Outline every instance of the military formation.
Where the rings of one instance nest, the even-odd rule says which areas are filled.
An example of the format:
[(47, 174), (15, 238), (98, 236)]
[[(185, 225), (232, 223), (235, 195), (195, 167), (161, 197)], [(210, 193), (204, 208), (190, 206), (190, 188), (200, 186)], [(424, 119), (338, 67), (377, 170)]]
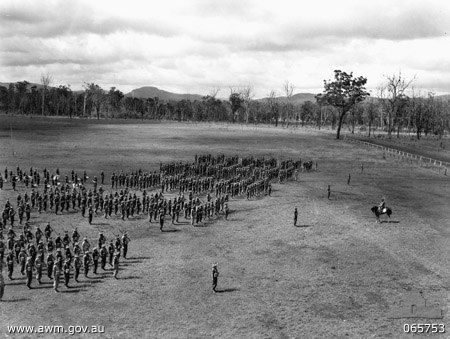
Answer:
[[(48, 222), (42, 231), (38, 225), (31, 225), (31, 215), (38, 214), (44, 219), (47, 212), (63, 216), (76, 213), (81, 217), (80, 222), (94, 223), (97, 218), (116, 218), (125, 221), (135, 218), (146, 218), (150, 226), (155, 222), (163, 232), (166, 219), (176, 226), (182, 217), (194, 226), (206, 221), (229, 216), (229, 200), (241, 197), (251, 199), (271, 194), (273, 181), (283, 182), (295, 176), (304, 165), (301, 160), (291, 160), (279, 161), (273, 158), (259, 158), (204, 154), (195, 156), (194, 162), (176, 162), (160, 164), (159, 171), (138, 171), (111, 173), (109, 187), (105, 189), (105, 172), (101, 173), (90, 181), (86, 171), (80, 174), (74, 170), (63, 176), (58, 169), (52, 173), (46, 168), (40, 171), (32, 168), (25, 170), (18, 167), (14, 171), (6, 169), (0, 175), (0, 189), (4, 188), (5, 183), (9, 183), (17, 195), (14, 203), (7, 200), (1, 213), (0, 230), (0, 263), (5, 266), (8, 278), (12, 281), (16, 277), (26, 277), (26, 286), (31, 289), (35, 283), (41, 284), (43, 279), (53, 281), (54, 290), (58, 293), (60, 281), (64, 279), (64, 286), (69, 287), (72, 278), (77, 284), (81, 273), (86, 277), (97, 274), (99, 269), (113, 271), (113, 276), (117, 278), (121, 257), (126, 258), (130, 239), (126, 231), (107, 241), (104, 234), (100, 232), (92, 247), (87, 235), (82, 238), (77, 228), (70, 231), (54, 230)], [(173, 195), (169, 199), (164, 195)]]

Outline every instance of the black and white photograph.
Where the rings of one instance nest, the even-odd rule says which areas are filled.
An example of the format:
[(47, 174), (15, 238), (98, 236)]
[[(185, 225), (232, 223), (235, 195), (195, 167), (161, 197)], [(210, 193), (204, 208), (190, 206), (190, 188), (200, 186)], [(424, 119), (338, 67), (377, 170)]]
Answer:
[(147, 0), (0, 0), (0, 338), (283, 338), (446, 338), (450, 329), (450, 158), (450, 3), (442, 0), (421, 1), (415, 0), (298, 0)]

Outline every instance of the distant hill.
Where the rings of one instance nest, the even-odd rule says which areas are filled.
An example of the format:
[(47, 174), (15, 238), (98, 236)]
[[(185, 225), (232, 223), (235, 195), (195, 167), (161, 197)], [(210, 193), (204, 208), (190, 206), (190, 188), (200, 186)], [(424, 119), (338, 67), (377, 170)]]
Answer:
[[(315, 95), (317, 94), (307, 93), (296, 93), (298, 94), (294, 94), (291, 98), (291, 103), (292, 103), (296, 105), (300, 105), (307, 101), (309, 101), (316, 102)], [(285, 103), (288, 101), (286, 96), (279, 96), (277, 98), (280, 103)], [(265, 98), (257, 99), (257, 101), (267, 101), (267, 97)]]
[(139, 88), (135, 89), (124, 95), (127, 97), (135, 97), (144, 99), (157, 97), (161, 100), (166, 101), (174, 101), (189, 100), (193, 101), (202, 99), (202, 95), (192, 94), (182, 94), (174, 93), (158, 89), (158, 87), (146, 86)]

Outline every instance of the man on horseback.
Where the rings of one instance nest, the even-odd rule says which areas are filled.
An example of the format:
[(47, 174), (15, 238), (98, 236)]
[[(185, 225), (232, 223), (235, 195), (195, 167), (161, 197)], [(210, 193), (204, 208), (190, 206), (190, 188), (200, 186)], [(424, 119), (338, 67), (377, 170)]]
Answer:
[(381, 202), (379, 205), (379, 214), (381, 214), (385, 212), (385, 207), (386, 207), (385, 203), (385, 199), (386, 198), (382, 197)]

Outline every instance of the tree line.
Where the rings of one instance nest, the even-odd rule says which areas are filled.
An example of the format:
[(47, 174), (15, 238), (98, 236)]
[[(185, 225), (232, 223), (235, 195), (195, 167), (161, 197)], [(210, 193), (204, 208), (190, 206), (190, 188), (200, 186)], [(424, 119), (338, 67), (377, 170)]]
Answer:
[(218, 89), (214, 89), (200, 100), (163, 101), (157, 97), (146, 99), (126, 96), (114, 86), (107, 90), (94, 83), (85, 83), (81, 91), (72, 91), (69, 85), (51, 86), (52, 78), (49, 74), (41, 76), (41, 85), (32, 85), (26, 81), (11, 83), (8, 87), (0, 86), (0, 111), (11, 114), (80, 117), (140, 119), (206, 122), (223, 122), (253, 124), (271, 124), (282, 127), (297, 126), (314, 126), (320, 129), (326, 126), (335, 129), (338, 139), (345, 124), (352, 134), (357, 129), (367, 132), (370, 137), (376, 131), (386, 131), (389, 137), (407, 132), (412, 133), (419, 139), (424, 135), (432, 134), (441, 137), (450, 132), (450, 102), (437, 97), (432, 93), (424, 94), (414, 89), (412, 85), (415, 79), (407, 80), (400, 73), (386, 78), (386, 82), (378, 88), (376, 97), (371, 97), (364, 87), (368, 79), (361, 77), (354, 77), (352, 73), (335, 70), (333, 80), (324, 81), (324, 91), (311, 100), (300, 103), (293, 101), (294, 86), (287, 80), (282, 87), (283, 98), (273, 89), (265, 99), (255, 100), (252, 86), (231, 89), (228, 99), (217, 99)]

